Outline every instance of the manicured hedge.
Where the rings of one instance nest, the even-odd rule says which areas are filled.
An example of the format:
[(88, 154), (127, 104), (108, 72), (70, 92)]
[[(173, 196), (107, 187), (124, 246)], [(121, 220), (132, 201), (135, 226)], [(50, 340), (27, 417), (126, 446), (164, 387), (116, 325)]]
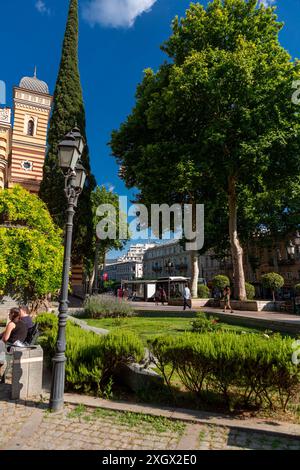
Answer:
[(246, 293), (248, 301), (249, 300), (253, 300), (255, 297), (255, 287), (251, 284), (247, 282), (245, 284)]
[(204, 389), (220, 394), (231, 407), (235, 405), (254, 405), (260, 407), (267, 405), (272, 408), (275, 403), (280, 403), (284, 410), (290, 399), (299, 391), (300, 375), (300, 368), (292, 363), (292, 339), (275, 335), (269, 338), (256, 334), (241, 334), (220, 331), (213, 333), (186, 333), (175, 338), (169, 336), (159, 337), (148, 343), (152, 353), (156, 359), (157, 365), (170, 388), (172, 374), (176, 371), (187, 390), (201, 396)]
[(207, 286), (202, 284), (198, 284), (198, 298), (205, 299), (210, 298), (210, 290)]
[[(76, 390), (86, 392), (96, 392), (101, 395), (105, 392), (106, 388), (111, 381), (117, 367), (121, 364), (128, 363), (132, 361), (140, 361), (144, 355), (144, 348), (140, 340), (133, 332), (127, 331), (114, 332), (107, 335), (100, 336), (84, 330), (68, 321), (66, 329), (66, 355), (67, 359), (66, 366), (66, 388), (70, 390)], [(40, 342), (48, 358), (52, 358), (54, 354), (57, 336), (58, 326), (58, 318), (53, 314), (42, 314), (37, 317), (37, 321), (41, 332)]]

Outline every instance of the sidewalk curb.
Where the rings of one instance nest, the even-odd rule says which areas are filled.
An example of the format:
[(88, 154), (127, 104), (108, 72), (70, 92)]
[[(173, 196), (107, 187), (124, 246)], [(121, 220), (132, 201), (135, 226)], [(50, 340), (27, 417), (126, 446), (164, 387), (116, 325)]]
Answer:
[(255, 432), (272, 436), (296, 439), (300, 441), (300, 425), (262, 420), (264, 419), (254, 420), (251, 424), (250, 420), (241, 420), (229, 416), (201, 411), (166, 407), (161, 407), (150, 405), (133, 404), (125, 402), (115, 402), (97, 398), (72, 394), (65, 394), (65, 402), (74, 405), (84, 405), (93, 408), (102, 408), (118, 412), (125, 412), (140, 413), (159, 417), (165, 417), (172, 420), (179, 420), (191, 424), (202, 424), (246, 431), (247, 432)]

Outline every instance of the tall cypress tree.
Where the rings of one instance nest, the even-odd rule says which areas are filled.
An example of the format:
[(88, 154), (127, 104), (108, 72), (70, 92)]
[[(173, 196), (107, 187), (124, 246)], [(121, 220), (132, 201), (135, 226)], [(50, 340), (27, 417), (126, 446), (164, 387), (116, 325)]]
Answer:
[[(64, 177), (58, 165), (58, 144), (64, 136), (68, 132), (77, 124), (86, 142), (85, 119), (85, 113), (78, 64), (78, 0), (70, 0), (69, 12), (63, 45), (61, 61), (54, 94), (54, 101), (48, 137), (48, 148), (44, 166), (44, 175), (40, 190), (40, 197), (45, 201), (54, 220), (63, 229), (65, 221), (66, 199), (64, 192)], [(77, 261), (83, 258), (90, 259), (92, 255), (93, 220), (91, 198), (91, 193), (95, 187), (95, 179), (91, 172), (88, 147), (86, 146), (82, 156), (82, 162), (87, 173), (87, 180), (86, 185), (80, 197), (74, 221), (73, 261)]]

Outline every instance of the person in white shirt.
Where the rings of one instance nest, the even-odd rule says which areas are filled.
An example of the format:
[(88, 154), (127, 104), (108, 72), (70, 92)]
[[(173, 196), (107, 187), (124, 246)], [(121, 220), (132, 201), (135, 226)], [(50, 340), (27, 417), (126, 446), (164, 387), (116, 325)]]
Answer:
[(183, 310), (186, 310), (186, 307), (189, 307), (191, 310), (192, 305), (191, 300), (191, 292), (188, 286), (188, 284), (186, 284), (184, 288), (183, 297), (184, 303)]

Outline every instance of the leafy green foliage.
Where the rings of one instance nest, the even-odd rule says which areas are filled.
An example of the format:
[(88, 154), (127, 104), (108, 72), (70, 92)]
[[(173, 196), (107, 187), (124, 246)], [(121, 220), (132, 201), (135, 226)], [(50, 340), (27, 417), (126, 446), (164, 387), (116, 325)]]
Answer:
[(279, 400), (283, 409), (286, 409), (288, 403), (299, 390), (300, 378), (300, 369), (291, 362), (292, 338), (283, 338), (279, 335), (274, 335), (270, 338), (255, 334), (239, 334), (219, 331), (215, 333), (209, 333), (195, 334), (187, 333), (176, 338), (164, 335), (148, 343), (157, 362), (157, 366), (165, 378), (166, 382), (170, 387), (172, 375), (177, 372), (182, 382), (188, 390), (200, 396), (204, 389), (222, 395), (225, 401), (231, 406), (236, 405), (243, 406), (251, 404), (261, 408), (266, 405), (272, 408), (274, 403)]
[(101, 419), (109, 418), (111, 423), (131, 428), (135, 428), (137, 432), (142, 432), (143, 435), (147, 435), (147, 433), (162, 433), (167, 432), (181, 436), (186, 427), (185, 424), (179, 421), (173, 420), (160, 416), (154, 416), (140, 413), (124, 412), (118, 412), (103, 408), (90, 409), (85, 407), (84, 405), (79, 405), (67, 414), (67, 418), (72, 419), (77, 418), (89, 422)]
[(226, 286), (230, 286), (230, 281), (228, 277), (224, 275), (217, 275), (212, 279), (212, 283), (213, 287), (220, 289), (218, 290), (223, 290)]
[[(101, 395), (107, 393), (107, 387), (111, 389), (111, 382), (117, 367), (121, 364), (125, 364), (134, 361), (140, 361), (144, 355), (144, 348), (139, 338), (132, 332), (120, 331), (101, 336), (95, 334), (84, 330), (68, 321), (67, 323), (66, 342), (66, 382), (68, 390), (76, 390), (86, 392), (95, 392)], [(48, 357), (53, 357), (57, 338), (58, 325), (58, 321), (56, 316), (52, 314), (44, 314), (37, 317), (37, 322), (42, 333), (40, 341)]]
[(119, 284), (119, 282), (114, 280), (103, 281), (103, 286), (104, 292), (111, 291), (115, 291), (117, 287)]
[(202, 299), (209, 298), (210, 298), (210, 290), (206, 285), (200, 284), (198, 286), (198, 298), (204, 298)]
[(127, 317), (133, 315), (134, 311), (131, 305), (125, 301), (106, 295), (94, 295), (87, 298), (84, 304), (84, 313), (85, 317), (95, 319), (100, 318), (104, 318)]
[(247, 282), (246, 281), (245, 285), (247, 297), (248, 300), (253, 300), (255, 296), (255, 287), (251, 284)]
[[(48, 149), (44, 166), (44, 176), (40, 190), (40, 196), (45, 201), (56, 224), (63, 228), (65, 223), (65, 212), (67, 205), (64, 189), (64, 180), (62, 172), (58, 165), (58, 144), (64, 136), (68, 132), (77, 124), (86, 141), (85, 122), (85, 113), (78, 64), (78, 0), (70, 0), (70, 5), (62, 52), (61, 61), (54, 94), (54, 102), (48, 137)], [(87, 181), (79, 200), (74, 221), (74, 234), (73, 257), (75, 261), (80, 260), (84, 257), (89, 258), (93, 257), (92, 248), (92, 239), (93, 235), (91, 193), (95, 186), (95, 180), (91, 172), (88, 147), (86, 146), (82, 156), (82, 162), (87, 173)]]
[[(111, 146), (114, 155), (123, 168), (123, 177), (128, 187), (138, 187), (140, 191), (139, 200), (148, 203), (206, 203), (206, 248), (214, 247), (224, 252), (230, 243), (235, 273), (236, 297), (245, 297), (242, 251), (239, 240), (245, 240), (262, 231), (262, 226), (279, 233), (288, 226), (287, 217), (294, 225), (299, 204), (299, 116), (291, 99), (293, 81), (300, 78), (300, 62), (292, 60), (289, 54), (279, 43), (278, 35), (282, 27), (273, 9), (257, 8), (257, 1), (231, 0), (227, 1), (213, 0), (205, 8), (199, 3), (191, 4), (184, 18), (173, 20), (173, 34), (163, 46), (171, 61), (162, 65), (157, 72), (147, 69), (136, 94), (136, 104), (130, 116), (112, 135)], [(289, 195), (291, 186), (294, 192), (290, 209)]]
[(112, 226), (116, 233), (116, 239), (113, 240), (109, 239), (99, 241), (100, 249), (104, 253), (111, 249), (120, 250), (124, 247), (125, 241), (119, 239), (120, 232), (119, 225), (120, 218), (124, 215), (120, 212), (119, 203), (119, 199), (118, 195), (106, 189), (105, 186), (97, 186), (93, 192), (91, 197), (92, 197), (93, 212), (94, 222), (94, 230), (96, 231), (97, 224), (106, 216), (101, 217), (97, 216), (97, 208), (101, 205), (108, 204), (112, 206), (115, 210), (115, 218), (110, 218), (111, 227)]
[(55, 294), (60, 289), (63, 257), (62, 232), (54, 224), (44, 203), (37, 196), (16, 185), (13, 189), (5, 189), (0, 192), (0, 293), (12, 296), (18, 300), (25, 302), (30, 302), (36, 306), (50, 294)]
[[(95, 262), (101, 263), (105, 264), (105, 258), (108, 251), (112, 249), (116, 250), (120, 250), (124, 247), (127, 240), (120, 240), (120, 221), (124, 215), (120, 212), (118, 195), (106, 189), (105, 186), (97, 186), (91, 194), (92, 210), (93, 217), (92, 221), (93, 229), (93, 244), (92, 251), (95, 256), (97, 251), (97, 257), (90, 259), (90, 263), (86, 263), (87, 270), (90, 274), (93, 268), (95, 271)], [(115, 238), (113, 239), (108, 238), (103, 240), (96, 239), (96, 231), (97, 225), (104, 219), (106, 223), (107, 221), (105, 231), (108, 227), (107, 224), (109, 223), (110, 228), (115, 231)], [(111, 212), (108, 212), (102, 216), (97, 215), (97, 208), (102, 205), (107, 205), (111, 206)]]
[(271, 289), (274, 293), (274, 291), (283, 287), (284, 283), (284, 279), (280, 274), (272, 272), (273, 273), (268, 273), (261, 276), (261, 281), (264, 287), (268, 289)]
[(192, 322), (192, 331), (195, 332), (200, 333), (216, 331), (222, 327), (220, 323), (219, 322), (219, 318), (212, 315), (200, 312), (198, 313), (197, 314), (197, 318), (193, 321)]
[(300, 283), (299, 283), (295, 285), (294, 288), (294, 289), (296, 293), (296, 295), (300, 295)]

